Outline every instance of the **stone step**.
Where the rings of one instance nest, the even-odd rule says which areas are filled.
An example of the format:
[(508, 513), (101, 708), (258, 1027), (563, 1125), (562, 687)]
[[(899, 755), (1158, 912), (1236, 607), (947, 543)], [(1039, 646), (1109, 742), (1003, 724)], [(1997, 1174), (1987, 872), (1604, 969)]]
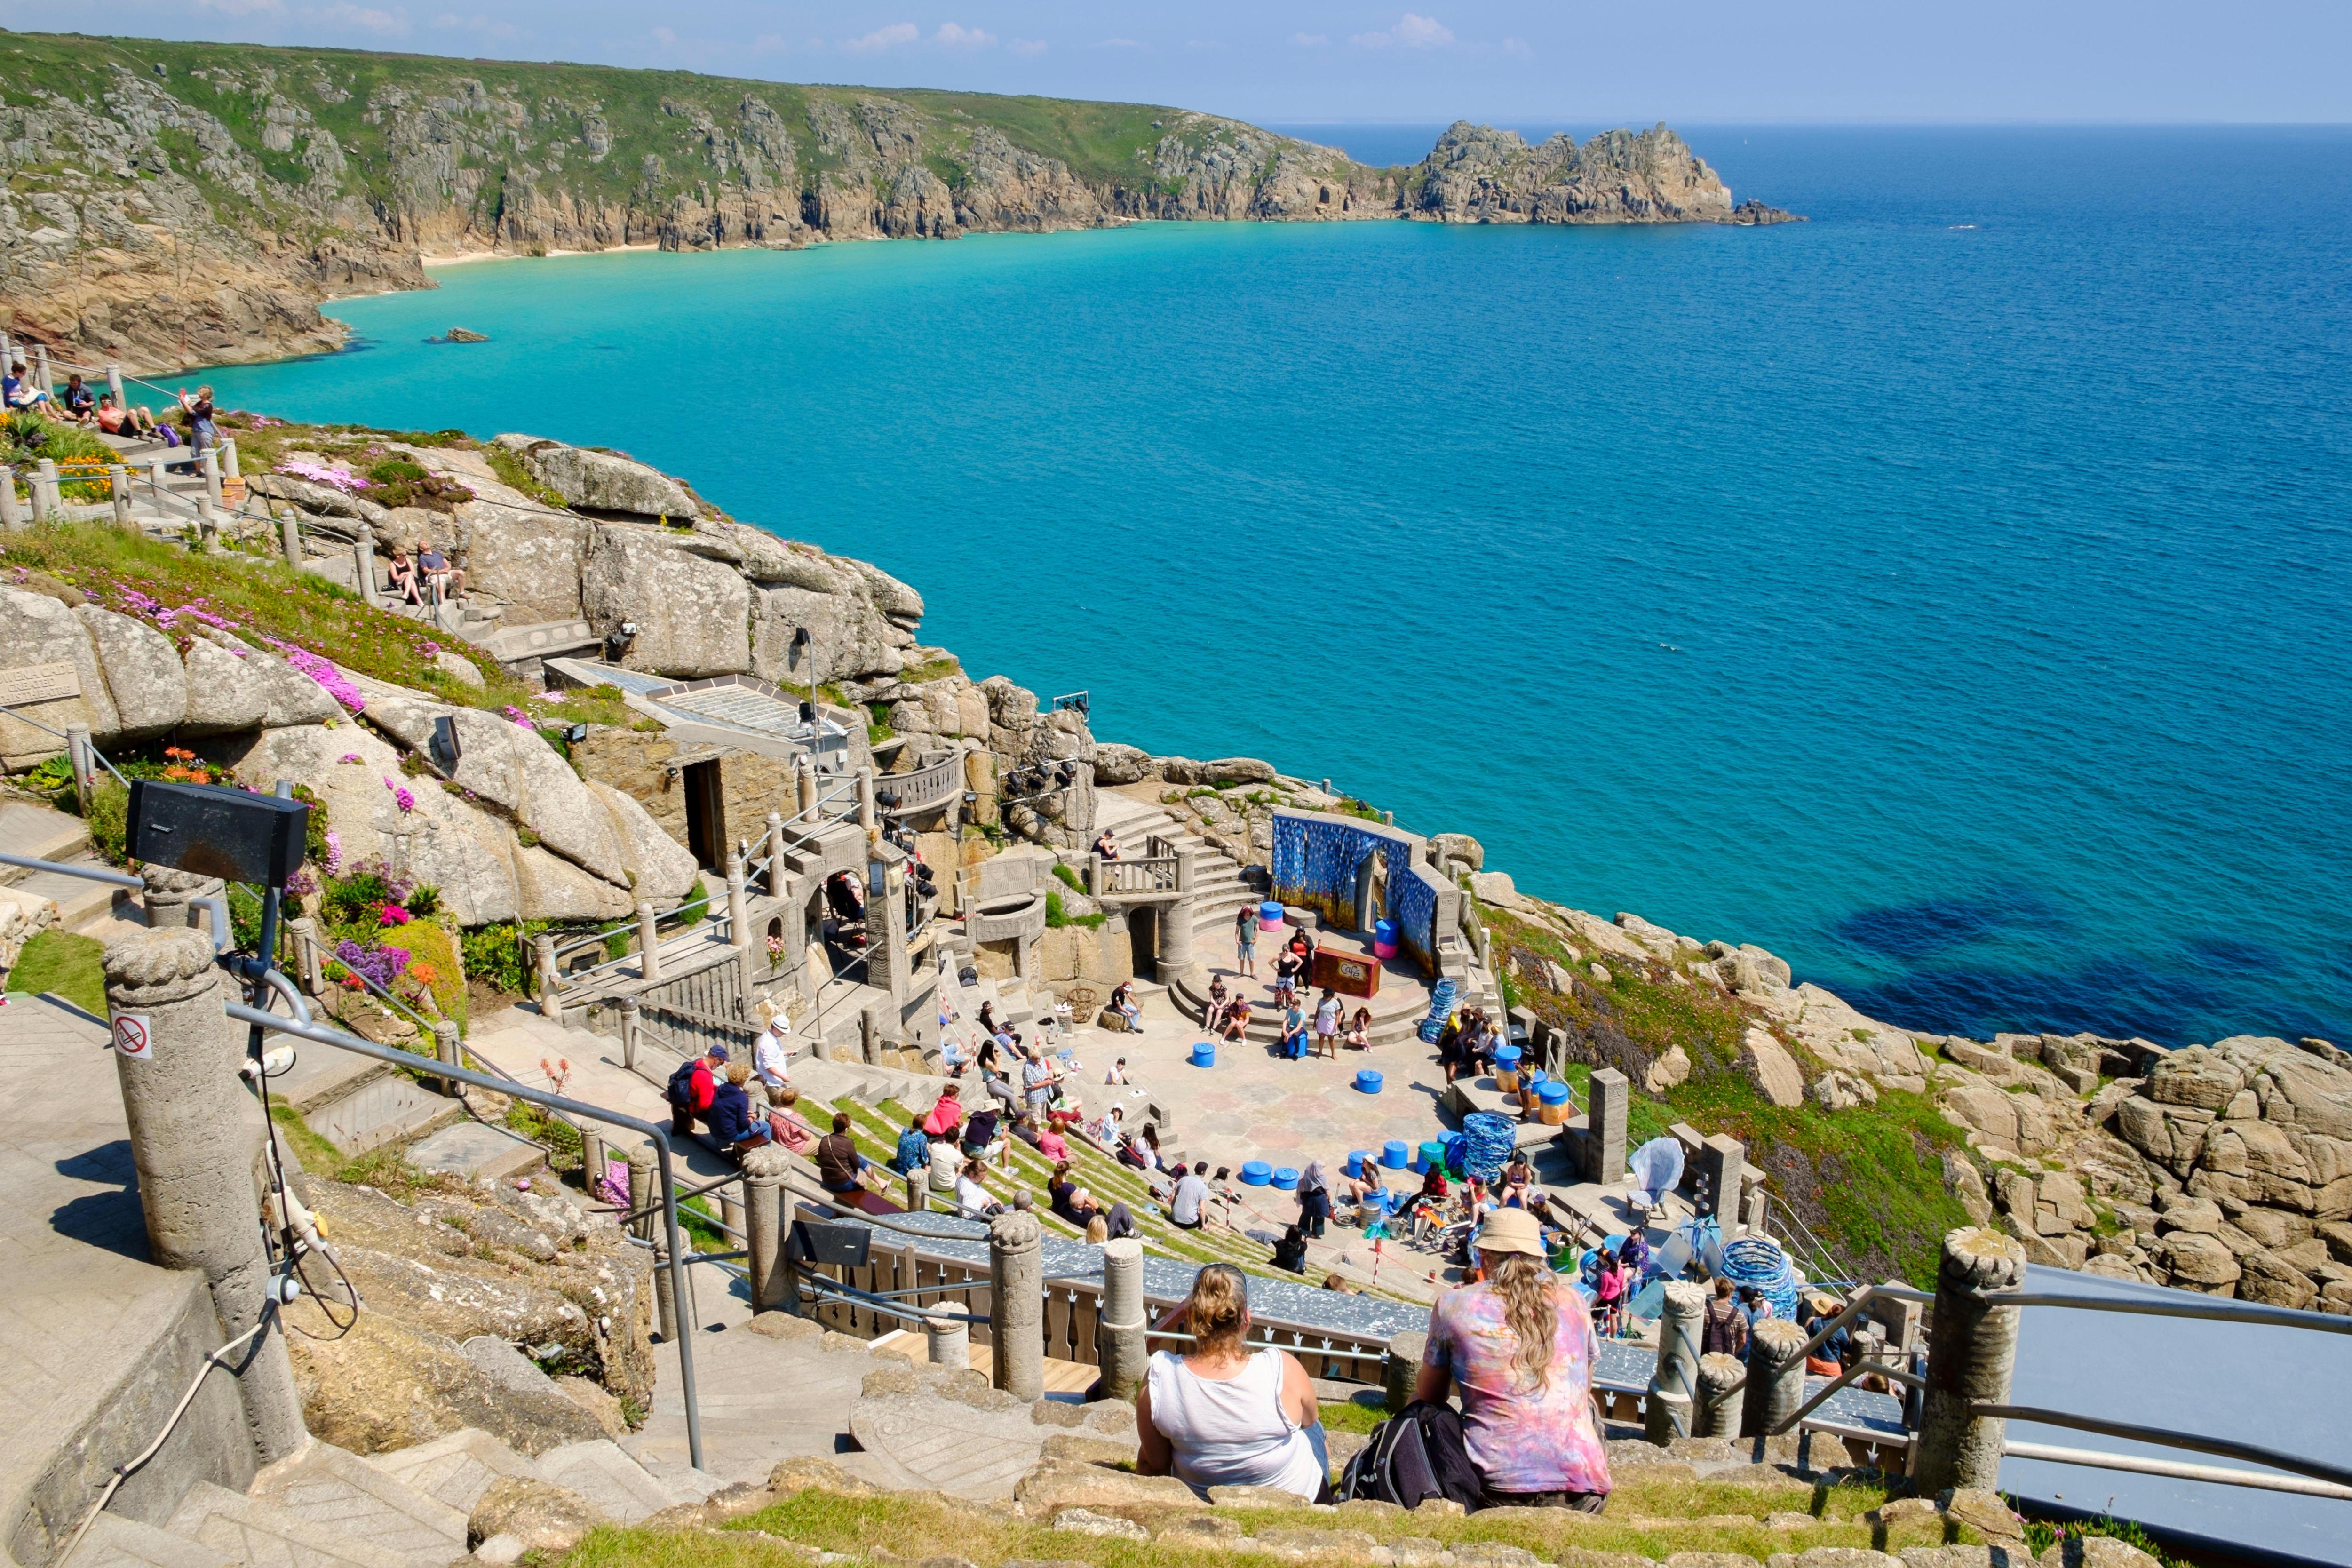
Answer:
[(369, 1463), (418, 1491), (463, 1514), (468, 1514), (493, 1481), (503, 1477), (542, 1479), (537, 1465), (489, 1433), (467, 1427), (420, 1446), (369, 1458)]
[(672, 1489), (608, 1438), (562, 1446), (539, 1457), (539, 1469), (548, 1479), (579, 1492), (620, 1523), (633, 1523), (681, 1502), (698, 1500)]
[(99, 1515), (62, 1568), (232, 1568), (233, 1560), (208, 1545), (109, 1511)]
[(301, 1455), (265, 1469), (248, 1490), (249, 1499), (275, 1506), (306, 1523), (398, 1555), (413, 1568), (440, 1568), (466, 1554), (467, 1515), (334, 1445), (314, 1441)]
[(457, 1102), (430, 1089), (385, 1063), (326, 1046), (299, 1045), (294, 1068), (271, 1080), (271, 1089), (299, 1111), (311, 1129), (348, 1155), (355, 1155), (415, 1133), (460, 1110)]
[[(38, 859), (70, 861), (81, 856), (91, 845), (86, 824), (80, 817), (28, 802), (11, 801), (0, 804), (0, 853)], [(14, 884), (37, 873), (19, 868), (0, 866), (0, 885)]]
[[(68, 932), (89, 933), (112, 922), (118, 907), (133, 908), (131, 891), (112, 885), (59, 872), (30, 871), (16, 868), (5, 868), (17, 875), (11, 888), (17, 895), (45, 900), (51, 905), (57, 928)], [(64, 863), (102, 866), (94, 857), (77, 853)]]
[[(191, 1489), (165, 1526), (166, 1532), (208, 1548), (248, 1568), (416, 1568), (409, 1555), (334, 1528), (316, 1524), (274, 1504), (200, 1481)], [(457, 1550), (441, 1561), (451, 1562), (463, 1555), (462, 1537)]]

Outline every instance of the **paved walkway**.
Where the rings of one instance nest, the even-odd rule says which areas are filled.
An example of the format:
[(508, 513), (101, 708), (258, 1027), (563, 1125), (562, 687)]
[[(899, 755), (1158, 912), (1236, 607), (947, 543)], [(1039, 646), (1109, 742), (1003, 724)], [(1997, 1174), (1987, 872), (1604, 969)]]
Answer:
[(66, 1005), (19, 994), (0, 1009), (0, 1500), (16, 1499), (68, 1439), (100, 1412), (180, 1308), (188, 1280), (151, 1264), (108, 1029)]

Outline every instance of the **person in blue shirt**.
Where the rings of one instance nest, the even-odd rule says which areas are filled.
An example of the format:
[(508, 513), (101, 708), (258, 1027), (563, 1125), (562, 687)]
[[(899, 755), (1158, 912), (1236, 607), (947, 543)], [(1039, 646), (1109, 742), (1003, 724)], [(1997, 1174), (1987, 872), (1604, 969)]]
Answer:
[(929, 1140), (923, 1128), (923, 1117), (919, 1113), (911, 1119), (909, 1127), (900, 1134), (889, 1167), (902, 1176), (928, 1171), (929, 1164)]
[(751, 1074), (748, 1064), (735, 1064), (727, 1069), (725, 1077), (714, 1086), (711, 1102), (701, 1117), (707, 1130), (694, 1135), (713, 1151), (730, 1160), (739, 1158), (743, 1150), (769, 1141), (765, 1121), (754, 1121), (746, 1086)]

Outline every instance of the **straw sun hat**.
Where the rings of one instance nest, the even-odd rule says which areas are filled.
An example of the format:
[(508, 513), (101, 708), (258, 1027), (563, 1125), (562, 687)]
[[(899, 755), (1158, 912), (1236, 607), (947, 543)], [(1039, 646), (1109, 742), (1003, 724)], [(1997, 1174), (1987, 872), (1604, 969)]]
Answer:
[(1521, 1209), (1503, 1208), (1489, 1213), (1484, 1222), (1475, 1244), (1478, 1251), (1495, 1254), (1520, 1254), (1542, 1259), (1545, 1256), (1541, 1242), (1540, 1227), (1533, 1215)]

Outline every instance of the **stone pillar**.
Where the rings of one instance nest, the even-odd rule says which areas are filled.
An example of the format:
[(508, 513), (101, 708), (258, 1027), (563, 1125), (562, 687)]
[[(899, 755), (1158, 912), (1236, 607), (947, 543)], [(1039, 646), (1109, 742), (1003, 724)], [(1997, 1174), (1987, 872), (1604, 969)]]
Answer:
[(904, 1005), (912, 984), (907, 955), (907, 926), (904, 894), (905, 864), (895, 850), (884, 851), (894, 858), (887, 863), (882, 891), (876, 893), (869, 889), (866, 908), (867, 984), (888, 994), (895, 1003)]
[[(463, 1063), (457, 1026), (454, 1021), (443, 1019), (434, 1022), (433, 1028), (436, 1057), (442, 1064), (455, 1068), (463, 1068)], [(442, 1081), (442, 1092), (452, 1097), (457, 1095), (460, 1087), (457, 1079), (444, 1078)]]
[(115, 527), (127, 530), (131, 526), (131, 477), (126, 466), (115, 463), (108, 468), (110, 500)]
[(766, 879), (766, 893), (772, 898), (783, 897), (786, 876), (783, 817), (780, 812), (771, 811), (766, 816), (769, 865)]
[(176, 929), (194, 926), (200, 929), (194, 900), (221, 896), (225, 886), (221, 880), (152, 864), (142, 866), (140, 874), (145, 886), (143, 897), (149, 928)]
[(924, 1319), (929, 1364), (946, 1370), (961, 1371), (969, 1369), (969, 1324), (958, 1320)]
[(0, 467), (0, 528), (13, 530), (24, 527), (28, 518), (20, 510), (15, 489), (17, 475), (13, 468)]
[(635, 913), (639, 951), (641, 977), (647, 983), (656, 983), (662, 979), (658, 933), (658, 916), (650, 901), (639, 901)]
[(992, 1384), (1025, 1402), (1043, 1397), (1043, 1303), (1041, 1226), (1034, 1213), (1008, 1208), (990, 1222), (989, 1242), (992, 1305)]
[(202, 454), (201, 468), (205, 489), (205, 498), (209, 506), (216, 510), (224, 505), (219, 449), (216, 446), (207, 446)]
[(1627, 1171), (1628, 1082), (1622, 1073), (1612, 1068), (1596, 1068), (1590, 1078), (1584, 1179), (1612, 1186), (1623, 1181)]
[(89, 726), (85, 722), (75, 721), (68, 724), (68, 754), (79, 812), (87, 818), (94, 766)]
[(1706, 1137), (1696, 1158), (1696, 1173), (1705, 1187), (1699, 1215), (1718, 1219), (1727, 1240), (1733, 1238), (1738, 1218), (1739, 1195), (1745, 1170), (1745, 1146), (1740, 1141), (1720, 1133)]
[(1745, 1370), (1739, 1359), (1717, 1352), (1701, 1356), (1697, 1367), (1697, 1390), (1694, 1402), (1692, 1436), (1706, 1437), (1727, 1437), (1737, 1436), (1741, 1415), (1741, 1405), (1730, 1390), (1739, 1382)]
[(667, 1228), (659, 1208), (660, 1186), (655, 1150), (649, 1142), (634, 1149), (629, 1155), (631, 1211), (643, 1211), (630, 1228), (642, 1238), (655, 1242), (656, 1262), (652, 1282), (659, 1337), (664, 1343), (676, 1344), (680, 1318), (673, 1289), (674, 1279), (667, 1266)]
[(1688, 1434), (1698, 1384), (1698, 1338), (1707, 1298), (1704, 1288), (1694, 1281), (1671, 1281), (1664, 1286), (1657, 1360), (1646, 1397), (1645, 1437), (1660, 1446)]
[(297, 984), (304, 994), (315, 997), (320, 994), (322, 984), (321, 967), (316, 944), (316, 921), (310, 917), (299, 915), (288, 921), (289, 942), (295, 962)]
[(560, 996), (560, 976), (552, 936), (543, 933), (533, 937), (534, 966), (537, 976), (537, 996), (541, 1016), (549, 1021), (560, 1024), (562, 1019), (562, 1006)]
[(739, 949), (750, 948), (754, 942), (749, 918), (746, 874), (743, 858), (740, 853), (730, 852), (726, 867), (726, 898), (731, 945)]
[(637, 1216), (629, 1222), (627, 1228), (631, 1234), (644, 1240), (654, 1240), (664, 1234), (660, 1215), (647, 1211), (658, 1191), (658, 1177), (656, 1152), (651, 1143), (642, 1143), (630, 1150), (627, 1155), (629, 1169), (629, 1210)]
[(593, 1123), (582, 1129), (583, 1188), (591, 1201), (595, 1200), (598, 1185), (604, 1175), (608, 1157), (605, 1135), (600, 1127)]
[(927, 1166), (903, 1173), (903, 1183), (905, 1187), (904, 1206), (905, 1212), (911, 1214), (924, 1213), (928, 1208), (926, 1188), (928, 1173)]
[(226, 479), (242, 479), (237, 445), (235, 437), (225, 439), (221, 446), (221, 472)]
[(1948, 1488), (1992, 1489), (1996, 1485), (2005, 1433), (2005, 1420), (1970, 1415), (1970, 1403), (2005, 1404), (2009, 1399), (2021, 1310), (1989, 1306), (1976, 1293), (2015, 1289), (2024, 1278), (2025, 1256), (2021, 1242), (1994, 1229), (1969, 1227), (1948, 1232), (1943, 1241), (1932, 1321), (1934, 1326), (1914, 1471), (1917, 1495), (1932, 1497)]
[(771, 1144), (747, 1152), (743, 1157), (744, 1183), (744, 1218), (751, 1305), (753, 1312), (778, 1310), (798, 1313), (798, 1296), (786, 1277), (788, 1263), (785, 1243), (790, 1203), (782, 1183), (789, 1168), (789, 1157), (781, 1145)]
[(298, 571), (303, 566), (304, 558), (300, 532), (299, 514), (290, 507), (278, 518), (281, 552), (288, 566)]
[(1801, 1353), (1810, 1336), (1794, 1321), (1775, 1318), (1758, 1322), (1751, 1331), (1748, 1361), (1748, 1377), (1739, 1429), (1740, 1436), (1765, 1436), (1795, 1414), (1806, 1398), (1805, 1368)]
[(58, 521), (61, 509), (61, 494), (57, 466), (54, 459), (45, 458), (37, 460), (32, 491), (32, 508), (35, 521)]
[(1148, 1357), (1146, 1333), (1148, 1323), (1142, 1289), (1142, 1244), (1132, 1237), (1106, 1241), (1101, 1247), (1104, 1283), (1097, 1332), (1098, 1363), (1102, 1370), (1098, 1386), (1104, 1398), (1132, 1400), (1144, 1377)]
[(1761, 1180), (1746, 1183), (1740, 1212), (1741, 1223), (1745, 1234), (1762, 1237), (1766, 1232), (1769, 1199), (1769, 1189)]
[(152, 459), (149, 464), (147, 472), (150, 487), (152, 507), (159, 519), (165, 517), (166, 469), (162, 459)]
[(1166, 984), (1172, 976), (1192, 966), (1193, 960), (1193, 930), (1198, 912), (1195, 900), (1188, 896), (1177, 898), (1161, 907), (1158, 921), (1156, 959), (1161, 984)]
[(619, 1016), (618, 1024), (625, 1068), (635, 1072), (641, 1041), (641, 1002), (636, 995), (625, 995), (619, 999), (616, 1010)]
[(856, 809), (858, 826), (871, 836), (878, 830), (876, 772), (870, 765), (858, 770), (856, 788)]
[[(152, 1261), (161, 1268), (202, 1269), (225, 1335), (232, 1338), (251, 1329), (271, 1307), (274, 1282), (258, 1216), (253, 1173), (264, 1134), (257, 1110), (226, 1064), (242, 1054), (243, 1034), (225, 1015), (224, 978), (208, 940), (184, 928), (133, 931), (109, 943), (104, 955), (108, 1004), (121, 1039), (134, 1019), (147, 1044), (141, 1057), (116, 1051), (116, 1063)], [(257, 1458), (265, 1466), (299, 1450), (309, 1441), (282, 1330), (271, 1327), (226, 1363), (236, 1378)]]
[(353, 549), (358, 591), (363, 602), (372, 606), (379, 604), (374, 564), (374, 538), (372, 526), (363, 521), (359, 524)]
[(43, 394), (54, 394), (51, 360), (46, 345), (37, 343), (32, 346), (34, 358), (32, 368), (34, 384)]
[(795, 755), (794, 766), (796, 811), (799, 820), (806, 826), (818, 823), (816, 775), (811, 760), (805, 752)]
[(123, 407), (125, 395), (122, 372), (120, 364), (110, 363), (105, 371), (109, 391), (115, 400), (117, 408)]
[(744, 1197), (729, 1188), (720, 1188), (718, 1194), (720, 1223), (724, 1227), (719, 1251), (731, 1251), (742, 1247), (748, 1253), (749, 1232)]
[(1386, 1343), (1381, 1370), (1385, 1406), (1391, 1415), (1401, 1411), (1411, 1402), (1426, 1350), (1427, 1337), (1423, 1331), (1410, 1331), (1392, 1336)]

